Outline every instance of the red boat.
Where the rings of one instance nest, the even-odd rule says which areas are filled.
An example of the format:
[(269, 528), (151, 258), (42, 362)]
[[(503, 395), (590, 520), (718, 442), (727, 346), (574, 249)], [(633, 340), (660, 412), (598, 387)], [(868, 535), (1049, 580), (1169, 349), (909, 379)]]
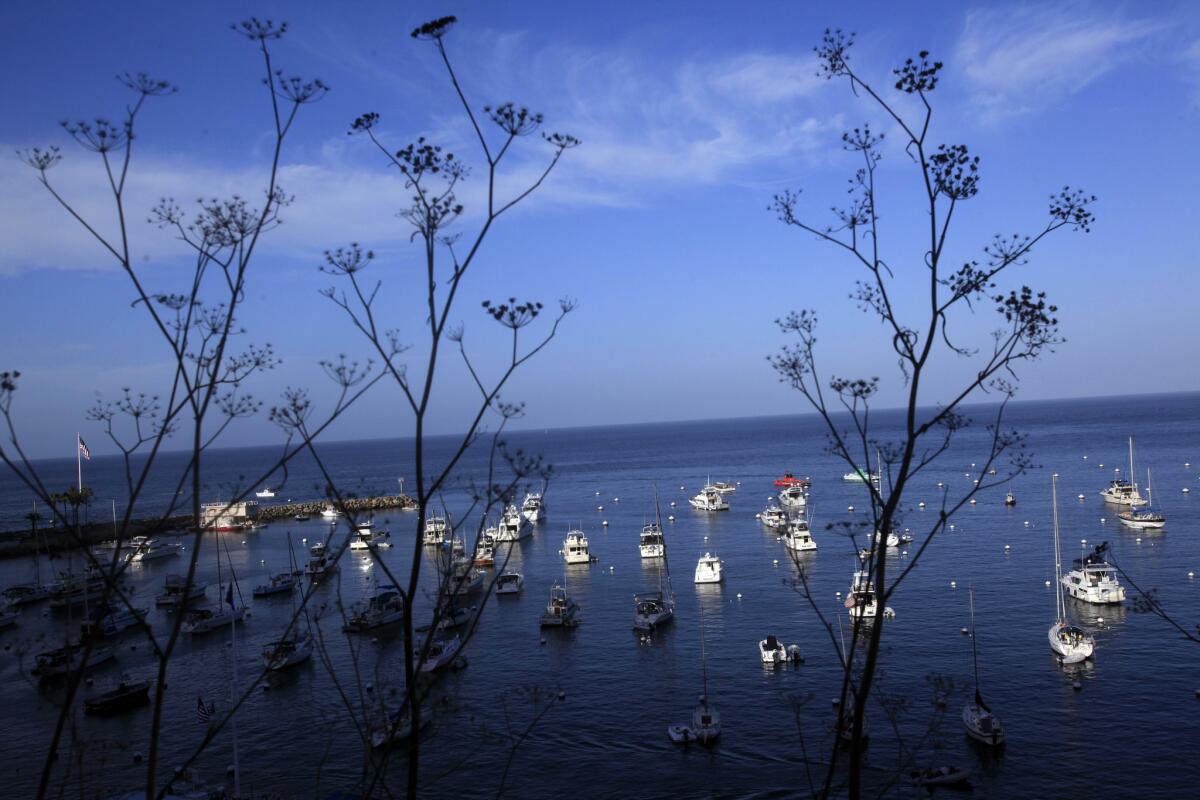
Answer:
[(783, 487), (800, 486), (808, 489), (811, 483), (811, 479), (807, 477), (803, 478), (797, 478), (790, 472), (785, 472), (784, 476), (774, 481), (774, 486)]

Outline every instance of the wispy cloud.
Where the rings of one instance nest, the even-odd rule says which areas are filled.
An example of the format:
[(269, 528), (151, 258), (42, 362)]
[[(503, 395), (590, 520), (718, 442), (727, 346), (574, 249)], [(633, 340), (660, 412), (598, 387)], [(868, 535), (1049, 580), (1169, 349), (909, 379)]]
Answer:
[(955, 61), (971, 84), (974, 104), (984, 117), (995, 120), (1027, 113), (1046, 106), (1067, 95), (1078, 92), (1110, 72), (1138, 56), (1139, 47), (1165, 28), (1161, 21), (1129, 18), (1116, 9), (1103, 7), (1089, 8), (1076, 3), (1020, 6), (969, 12), (957, 45)]

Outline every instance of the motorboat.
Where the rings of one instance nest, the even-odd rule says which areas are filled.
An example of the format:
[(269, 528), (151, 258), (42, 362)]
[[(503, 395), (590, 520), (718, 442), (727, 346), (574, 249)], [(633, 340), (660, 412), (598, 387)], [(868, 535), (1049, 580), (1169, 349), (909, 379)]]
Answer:
[(550, 597), (545, 610), (540, 619), (540, 627), (573, 627), (579, 624), (579, 608), (564, 586), (556, 582), (551, 588)]
[(719, 493), (724, 494), (734, 493), (737, 489), (737, 485), (732, 483), (719, 481), (711, 484)]
[(447, 517), (435, 516), (428, 517), (425, 523), (422, 539), (423, 546), (443, 546), (446, 542), (449, 535), (453, 535)]
[(478, 566), (489, 567), (495, 565), (495, 548), (492, 539), (485, 534), (478, 539), (473, 558), (473, 565)]
[(707, 552), (698, 560), (694, 576), (694, 584), (720, 584), (723, 579), (721, 559)]
[(898, 547), (901, 543), (900, 536), (894, 532), (889, 532), (884, 538), (879, 531), (876, 531), (874, 535), (874, 542), (877, 546), (883, 539), (886, 547)]
[(663, 534), (661, 527), (656, 521), (643, 526), (639, 540), (639, 549), (641, 558), (659, 558), (663, 557), (665, 550)]
[(969, 593), (969, 600), (971, 627), (970, 632), (975, 683), (975, 694), (973, 699), (964, 705), (962, 716), (965, 733), (971, 738), (983, 744), (994, 747), (1002, 745), (1005, 740), (1005, 731), (1000, 721), (983, 699), (980, 686), (978, 666), (977, 641), (974, 612), (973, 589)]
[(570, 530), (563, 542), (562, 549), (559, 551), (565, 562), (569, 565), (590, 563), (593, 559), (590, 553), (588, 540), (585, 534), (579, 530)]
[(295, 587), (297, 582), (294, 574), (290, 572), (283, 572), (270, 576), (268, 583), (255, 586), (252, 592), (252, 597), (263, 597), (291, 592)]
[(1116, 479), (1110, 482), (1110, 486), (1099, 492), (1106, 502), (1123, 506), (1138, 507), (1147, 505), (1148, 501), (1141, 497), (1137, 484), (1132, 481), (1134, 474), (1133, 439), (1129, 436), (1129, 465), (1128, 480)]
[(383, 549), (392, 548), (389, 530), (375, 530), (359, 528), (351, 539), (349, 546), (350, 550), (358, 552), (374, 549)]
[(521, 515), (525, 521), (535, 524), (543, 519), (545, 514), (545, 504), (541, 493), (527, 493), (524, 498), (521, 509)]
[(1147, 469), (1147, 505), (1140, 508), (1133, 507), (1125, 508), (1117, 512), (1118, 519), (1125, 526), (1136, 529), (1160, 529), (1165, 526), (1166, 518), (1161, 511), (1153, 507), (1153, 497), (1150, 479), (1150, 470)]
[(847, 482), (852, 482), (865, 483), (869, 481), (874, 483), (878, 481), (878, 477), (865, 468), (856, 467), (850, 472), (843, 474), (842, 479)]
[(273, 671), (280, 671), (302, 663), (310, 658), (314, 647), (314, 641), (312, 635), (307, 631), (293, 631), (289, 635), (265, 645), (262, 652), (263, 661), (266, 669)]
[(700, 493), (691, 498), (689, 502), (696, 509), (707, 512), (711, 512), (728, 511), (730, 506), (716, 487), (711, 484), (706, 484)]
[(806, 491), (803, 485), (797, 484), (783, 488), (778, 495), (780, 505), (786, 510), (795, 511), (804, 509), (807, 504), (807, 500)]
[(263, 489), (255, 493), (255, 496), (260, 499), (271, 499), (275, 497), (275, 492), (268, 487), (264, 487)]
[(294, 516), (294, 520), (298, 522), (305, 522), (309, 520), (310, 516), (306, 514), (301, 513)]
[(634, 594), (635, 610), (633, 628), (640, 631), (651, 631), (673, 618), (674, 600), (669, 594), (665, 596), (662, 591)]
[(795, 552), (813, 551), (817, 549), (817, 545), (811, 535), (808, 522), (802, 518), (790, 522), (783, 536), (784, 546)]
[(414, 653), (414, 666), (417, 672), (429, 673), (440, 669), (450, 664), (455, 659), (462, 645), (459, 635), (456, 634), (448, 638), (436, 637), (430, 642), (423, 660), (419, 647)]
[(690, 725), (674, 725), (668, 726), (668, 736), (674, 743), (687, 744), (694, 741), (704, 745), (716, 740), (720, 734), (720, 714), (709, 701), (706, 695), (701, 695), (698, 702), (693, 711)]
[(43, 678), (64, 675), (97, 666), (114, 658), (115, 652), (111, 646), (93, 645), (89, 653), (86, 644), (73, 644), (40, 653), (35, 656), (35, 666), (32, 673)]
[(186, 577), (178, 574), (169, 574), (164, 581), (164, 592), (156, 597), (156, 605), (161, 607), (178, 608), (204, 597), (208, 585), (205, 581), (194, 580), (189, 588), (187, 584)]
[(1014, 495), (1011, 491), (1008, 491), (1005, 496), (1004, 505), (1010, 507), (1016, 505), (1016, 499)]
[(202, 608), (191, 609), (185, 612), (185, 616), (180, 628), (183, 633), (194, 635), (208, 633), (221, 628), (230, 626), (243, 620), (246, 610), (245, 605), (235, 605), (222, 602)]
[(476, 607), (465, 608), (458, 606), (455, 602), (451, 602), (435, 613), (435, 621), (414, 628), (418, 632), (426, 632), (434, 628), (438, 632), (448, 631), (459, 627), (471, 621)]
[(137, 546), (129, 557), (130, 562), (137, 563), (164, 558), (175, 557), (181, 553), (181, 546), (177, 543), (164, 542), (160, 540), (151, 539)]
[(374, 518), (370, 518), (352, 525), (355, 531), (362, 532), (369, 532), (374, 526)]
[(1074, 561), (1072, 570), (1061, 577), (1060, 580), (1068, 595), (1075, 599), (1094, 604), (1105, 604), (1120, 603), (1125, 600), (1125, 590), (1120, 584), (1113, 566), (1106, 562), (1104, 555), (1108, 548), (1108, 542), (1096, 546), (1092, 552)]
[(388, 584), (379, 587), (373, 596), (364, 601), (359, 601), (352, 606), (350, 615), (343, 627), (344, 632), (360, 633), (402, 620), (404, 612), (403, 598), (395, 586)]
[(496, 580), (494, 586), (494, 591), (496, 595), (500, 595), (519, 594), (523, 587), (523, 576), (521, 573), (512, 571), (504, 571)]
[(780, 642), (776, 638), (773, 634), (768, 634), (767, 637), (759, 642), (760, 658), (762, 663), (773, 666), (786, 663), (787, 659), (787, 651), (785, 646)]
[(521, 513), (515, 505), (509, 504), (503, 514), (496, 535), (496, 542), (515, 542), (529, 537), (532, 533), (532, 528), (525, 521)]
[(342, 516), (342, 512), (335, 507), (331, 505), (322, 509), (320, 513), (321, 518), (328, 521), (335, 521)]
[(484, 586), (484, 572), (472, 566), (472, 559), (463, 557), (454, 561), (446, 575), (446, 579), (441, 591), (447, 597), (462, 597), (481, 591)]
[[(872, 621), (880, 614), (878, 605), (877, 596), (873, 581), (870, 577), (868, 571), (860, 569), (854, 572), (851, 586), (847, 598), (844, 603), (851, 618), (855, 620)], [(895, 617), (894, 611), (889, 607), (885, 607), (882, 612), (885, 619)]]
[(104, 598), (106, 591), (106, 580), (101, 573), (90, 571), (85, 575), (80, 575), (65, 573), (51, 587), (48, 595), (50, 607), (60, 608), (98, 601)]
[(772, 504), (759, 514), (759, 518), (760, 522), (769, 528), (775, 530), (779, 530), (785, 528), (788, 522), (788, 516), (778, 505)]
[(799, 486), (804, 489), (808, 489), (812, 481), (808, 478), (796, 478), (791, 471), (786, 471), (784, 476), (775, 480), (773, 485), (783, 488), (794, 486)]
[(310, 558), (304, 569), (304, 574), (312, 581), (319, 581), (337, 570), (336, 556), (330, 554), (324, 542), (319, 541), (310, 548)]
[(85, 699), (84, 704), (85, 713), (90, 714), (105, 715), (117, 713), (149, 704), (149, 690), (152, 682), (148, 680), (138, 681), (129, 681), (122, 676), (114, 688), (110, 690)]
[[(1064, 585), (1061, 580), (1056, 583), (1056, 621), (1049, 627), (1047, 635), (1050, 647), (1063, 664), (1076, 664), (1094, 656), (1094, 639), (1081, 629), (1070, 624), (1063, 592)], [(1052, 477), (1053, 537), (1055, 565), (1055, 574), (1061, 574), (1061, 558), (1060, 539), (1056, 489), (1057, 479)]]
[(117, 607), (102, 606), (93, 610), (89, 621), (83, 624), (82, 629), (85, 636), (94, 636), (112, 637), (128, 629), (142, 624), (149, 610), (148, 608), (130, 608), (122, 605)]

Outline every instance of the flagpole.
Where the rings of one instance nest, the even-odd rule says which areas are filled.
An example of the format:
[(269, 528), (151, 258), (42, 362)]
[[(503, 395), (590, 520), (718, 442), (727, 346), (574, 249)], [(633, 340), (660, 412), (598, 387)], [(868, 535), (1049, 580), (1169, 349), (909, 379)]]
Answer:
[(82, 492), (81, 463), (81, 456), (82, 452), (81, 447), (81, 436), (79, 432), (77, 432), (76, 454), (77, 456), (77, 488), (80, 493)]

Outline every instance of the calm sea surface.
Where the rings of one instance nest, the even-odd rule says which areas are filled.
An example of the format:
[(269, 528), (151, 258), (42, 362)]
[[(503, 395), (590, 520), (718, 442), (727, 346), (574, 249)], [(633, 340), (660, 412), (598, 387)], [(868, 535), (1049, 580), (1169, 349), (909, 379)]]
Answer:
[[(851, 543), (828, 525), (864, 517), (865, 489), (840, 480), (846, 466), (827, 454), (822, 426), (811, 416), (513, 433), (510, 443), (545, 455), (558, 471), (547, 492), (548, 516), (512, 553), (509, 567), (525, 573), (524, 593), (490, 600), (468, 651), (469, 667), (446, 677), (423, 754), (428, 797), (494, 796), (514, 739), (549, 699), (565, 692), (514, 754), (507, 796), (786, 797), (808, 787), (804, 751), (819, 762), (827, 755), (840, 671), (829, 639), (792, 583), (796, 571), (780, 541), (756, 520), (784, 469), (812, 477), (813, 528), (820, 550), (804, 556), (818, 603), (832, 619), (847, 620), (837, 593), (846, 591), (855, 561)], [(1070, 604), (1070, 612), (1098, 641), (1095, 663), (1068, 673), (1050, 656), (1045, 633), (1054, 616), (1050, 475), (1058, 471), (1064, 558), (1077, 557), (1081, 540), (1110, 542), (1115, 560), (1190, 628), (1200, 621), (1200, 525), (1200, 394), (1016, 404), (1009, 415), (1041, 467), (1015, 480), (1016, 507), (1003, 506), (1003, 488), (984, 495), (936, 540), (893, 600), (877, 694), (904, 708), (895, 721), (907, 747), (920, 746), (914, 765), (970, 764), (977, 797), (1200, 797), (1200, 768), (1192, 754), (1200, 736), (1200, 646), (1182, 640), (1163, 620), (1126, 608)], [(244, 789), (320, 798), (354, 783), (362, 765), (361, 743), (328, 671), (315, 658), (253, 696), (237, 720)], [(68, 617), (43, 605), (26, 609), (18, 627), (0, 633), (0, 761), (6, 798), (31, 795), (55, 716), (56, 690), (30, 678), (31, 656), (65, 631)], [(182, 642), (170, 672), (163, 765), (178, 763), (200, 741), (196, 696), (227, 705), (232, 662), (243, 677), (257, 671), (261, 646), (278, 634), (293, 608), (287, 599), (255, 602), (234, 650), (221, 632)], [(393, 635), (344, 637), (335, 605), (370, 592), (381, 571), (365, 558), (346, 552), (339, 575), (314, 595), (338, 684), (355, 704), (385, 696), (402, 682), (402, 647)], [(133, 753), (146, 751), (150, 710), (105, 719), (76, 715), (87, 782), (64, 787), (64, 796), (100, 797), (139, 785)], [(638, 532), (653, 515), (653, 486), (662, 498), (677, 606), (676, 620), (645, 644), (631, 631), (632, 595), (658, 585), (657, 567), (638, 556)], [(411, 470), (409, 445), (401, 440), (332, 444), (321, 449), (337, 482), (358, 494), (391, 493)], [(298, 556), (330, 527), (315, 520), (225, 536), (242, 593), (287, 564), (289, 531)], [(920, 540), (931, 519), (939, 481), (954, 495), (969, 489), (987, 437), (981, 420), (912, 488), (903, 524)], [(1151, 467), (1156, 500), (1169, 516), (1165, 531), (1139, 533), (1122, 527), (1097, 494), (1126, 463), (1128, 435), (1134, 435), (1140, 480)], [(967, 587), (974, 587), (983, 692), (1008, 729), (1008, 745), (998, 757), (980, 753), (964, 737), (958, 713), (971, 690)], [(710, 695), (724, 718), (721, 739), (713, 749), (673, 747), (665, 726), (687, 720), (701, 688), (700, 609), (705, 627)], [(274, 449), (219, 450), (207, 461), (206, 501), (253, 482)], [(552, 581), (565, 578), (585, 620), (575, 631), (539, 631), (538, 621)], [(97, 691), (121, 672), (151, 678), (154, 669), (144, 641), (135, 633), (121, 640), (117, 661), (94, 672)], [(137, 597), (161, 632), (170, 618), (152, 604), (165, 575), (184, 566), (172, 558), (131, 570)], [(896, 738), (883, 708), (873, 703), (870, 766), (876, 777), (896, 768)], [(108, 516), (108, 497), (120, 497), (120, 474), (114, 459), (97, 458), (85, 465), (85, 481), (97, 490), (92, 516)], [(704, 515), (686, 504), (707, 478), (741, 483), (726, 514)], [(383, 556), (390, 567), (405, 568), (415, 517), (392, 511), (376, 518), (397, 545)], [(764, 670), (755, 643), (769, 632), (805, 651), (803, 666)], [(29, 505), (22, 488), (7, 474), (0, 476), (0, 529), (18, 528)], [(565, 570), (558, 551), (568, 527), (582, 526), (599, 563)], [(317, 499), (320, 481), (311, 462), (297, 463), (277, 499)], [(231, 734), (223, 733), (198, 763), (199, 771), (217, 782), (233, 759)], [(705, 550), (724, 559), (727, 580), (719, 587), (693, 585), (692, 570)], [(160, 508), (172, 494), (180, 459), (169, 455), (142, 508)], [(481, 452), (468, 459), (444, 501), (451, 510), (467, 507), (466, 481), (482, 475)], [(59, 490), (74, 481), (73, 459), (41, 463), (48, 485)], [(0, 586), (32, 579), (33, 559), (0, 561)], [(953, 680), (955, 693), (945, 713), (932, 704), (931, 673)], [(202, 578), (217, 581), (213, 537), (202, 552)], [(899, 416), (882, 413), (873, 418), (882, 439), (895, 431)], [(402, 786), (404, 757), (397, 754), (389, 778)], [(41, 564), (43, 578), (67, 565), (62, 559)], [(919, 796), (902, 781), (892, 795)]]

